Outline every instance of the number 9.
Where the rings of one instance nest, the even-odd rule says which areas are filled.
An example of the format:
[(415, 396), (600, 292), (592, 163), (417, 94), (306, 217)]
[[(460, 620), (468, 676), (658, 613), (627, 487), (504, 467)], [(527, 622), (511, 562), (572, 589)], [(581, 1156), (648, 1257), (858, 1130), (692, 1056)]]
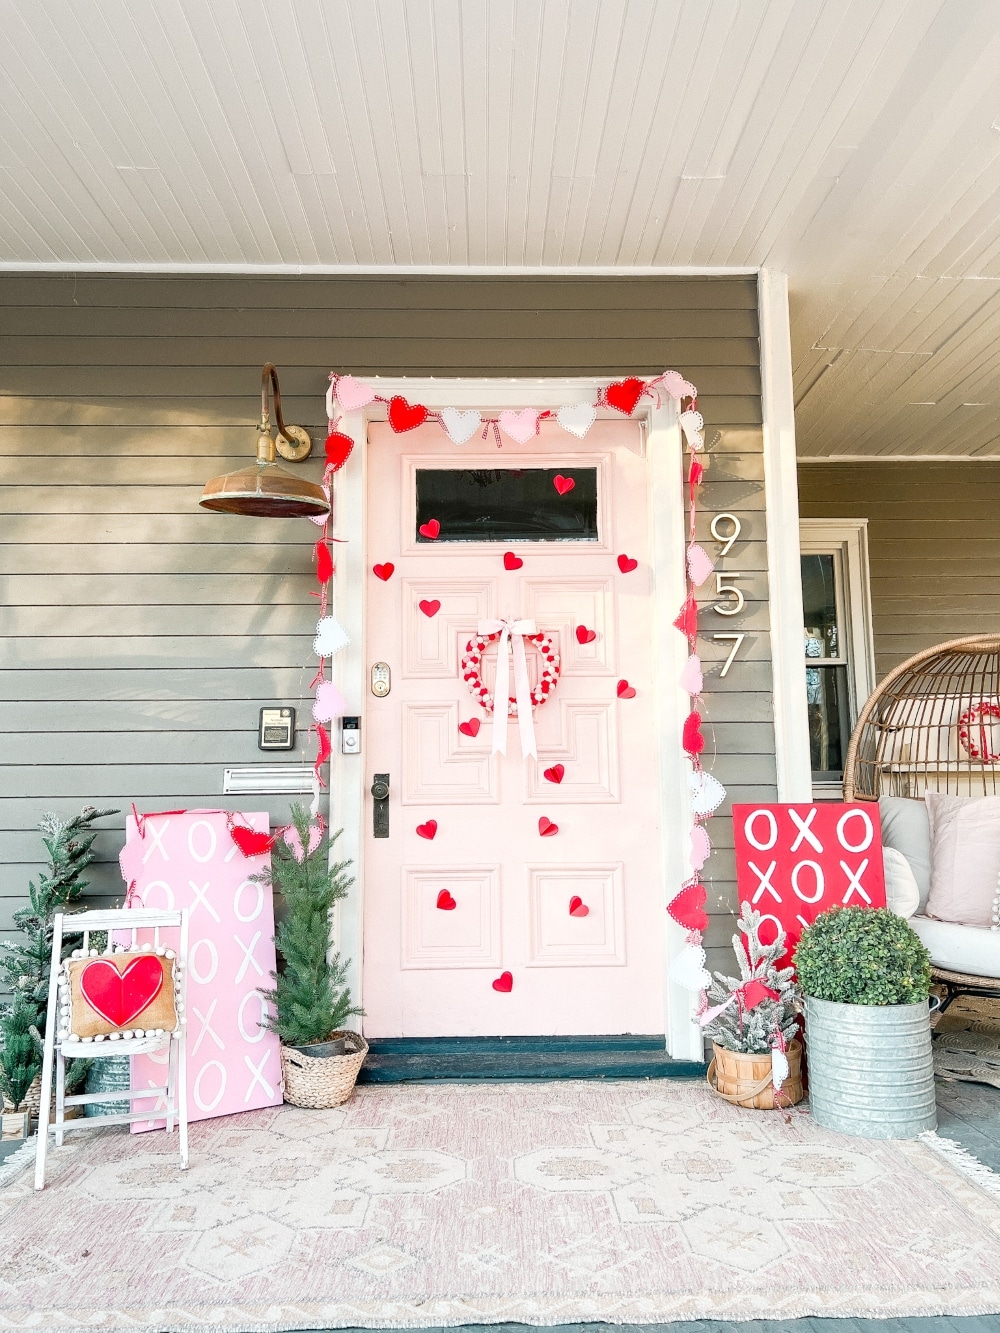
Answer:
[[(714, 516), (711, 525), (711, 533), (714, 539), (723, 545), (720, 554), (720, 558), (726, 556), (741, 534), (742, 526), (740, 519), (736, 515), (729, 513), (721, 513)], [(732, 524), (732, 531), (727, 537), (719, 528), (720, 523)]]

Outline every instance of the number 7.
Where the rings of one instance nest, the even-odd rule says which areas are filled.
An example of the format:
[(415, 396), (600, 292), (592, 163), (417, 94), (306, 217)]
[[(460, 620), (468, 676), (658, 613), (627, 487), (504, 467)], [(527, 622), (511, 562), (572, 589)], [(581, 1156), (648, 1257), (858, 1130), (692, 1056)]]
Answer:
[(713, 640), (732, 640), (733, 646), (720, 673), (720, 679), (725, 678), (746, 636), (745, 632), (740, 633), (721, 633), (712, 635)]

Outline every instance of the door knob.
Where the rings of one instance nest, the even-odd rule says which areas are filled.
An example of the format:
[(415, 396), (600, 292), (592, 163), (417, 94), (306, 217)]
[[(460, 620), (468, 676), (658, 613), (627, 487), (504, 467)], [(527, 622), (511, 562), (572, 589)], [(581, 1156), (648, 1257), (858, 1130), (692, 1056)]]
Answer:
[(373, 797), (373, 837), (378, 838), (389, 838), (389, 773), (375, 773), (371, 788), (371, 793)]

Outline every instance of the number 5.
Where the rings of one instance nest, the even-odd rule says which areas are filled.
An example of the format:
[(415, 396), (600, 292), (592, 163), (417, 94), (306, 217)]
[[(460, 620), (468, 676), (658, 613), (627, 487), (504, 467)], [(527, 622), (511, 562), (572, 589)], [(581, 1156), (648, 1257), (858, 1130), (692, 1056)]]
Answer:
[(716, 591), (719, 596), (725, 595), (733, 599), (728, 603), (718, 603), (711, 608), (721, 615), (730, 616), (735, 615), (744, 609), (745, 599), (741, 590), (732, 583), (728, 583), (727, 580), (734, 580), (745, 576), (739, 573), (727, 573), (717, 572), (716, 577)]

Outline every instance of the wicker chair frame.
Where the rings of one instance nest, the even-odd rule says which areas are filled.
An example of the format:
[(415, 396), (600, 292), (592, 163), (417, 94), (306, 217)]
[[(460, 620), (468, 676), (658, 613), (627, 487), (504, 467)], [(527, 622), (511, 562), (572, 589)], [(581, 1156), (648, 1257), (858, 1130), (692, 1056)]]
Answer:
[[(1000, 635), (991, 634), (959, 638), (920, 652), (890, 672), (866, 701), (849, 742), (844, 771), (844, 799), (848, 801), (877, 801), (881, 794), (919, 799), (928, 791), (974, 796), (1000, 793)], [(959, 994), (1000, 996), (1000, 980), (932, 968), (934, 980), (946, 989), (945, 1007)], [(959, 737), (960, 725), (969, 733), (966, 742)]]

